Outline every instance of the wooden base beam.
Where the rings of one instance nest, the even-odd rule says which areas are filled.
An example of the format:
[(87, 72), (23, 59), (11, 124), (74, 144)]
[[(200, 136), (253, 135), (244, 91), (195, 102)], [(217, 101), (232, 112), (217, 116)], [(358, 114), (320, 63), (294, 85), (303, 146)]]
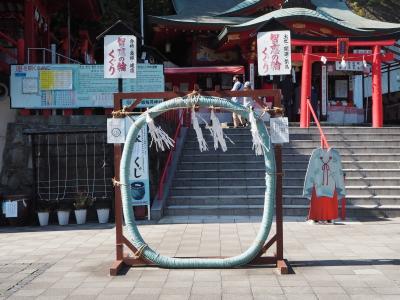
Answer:
[(289, 267), (285, 260), (278, 260), (276, 264), (276, 269), (277, 273), (281, 275), (288, 274), (289, 274)]
[(123, 260), (118, 260), (114, 261), (114, 262), (110, 268), (110, 276), (117, 276), (122, 267), (126, 265), (125, 264)]

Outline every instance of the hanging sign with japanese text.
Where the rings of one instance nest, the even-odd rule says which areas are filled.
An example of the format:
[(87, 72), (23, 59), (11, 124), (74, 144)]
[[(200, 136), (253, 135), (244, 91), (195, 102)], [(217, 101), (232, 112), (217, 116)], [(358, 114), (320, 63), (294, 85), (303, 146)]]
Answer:
[(258, 69), (258, 73), (260, 76), (273, 75), (285, 75), (291, 74), (291, 42), (290, 31), (273, 31), (269, 32), (261, 32), (257, 34), (257, 47)]
[[(132, 206), (150, 205), (150, 192), (149, 173), (148, 144), (147, 126), (143, 126), (139, 132), (135, 142), (132, 154), (130, 166), (129, 182), (131, 194), (131, 202)], [(126, 135), (128, 132), (130, 127), (134, 122), (137, 117), (132, 118), (130, 117), (125, 118), (126, 130)]]
[(132, 35), (106, 35), (104, 38), (104, 78), (136, 78), (136, 63), (137, 59), (136, 46), (136, 37)]
[(271, 141), (272, 143), (276, 144), (289, 143), (289, 131), (288, 118), (286, 117), (278, 117), (274, 118), (271, 118), (270, 121)]

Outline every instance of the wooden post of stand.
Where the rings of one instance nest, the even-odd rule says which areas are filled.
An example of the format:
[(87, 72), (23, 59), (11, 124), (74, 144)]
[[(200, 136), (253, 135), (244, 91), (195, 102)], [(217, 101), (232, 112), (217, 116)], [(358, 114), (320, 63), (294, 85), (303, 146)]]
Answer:
[(283, 175), (282, 160), (282, 145), (276, 143), (275, 148), (276, 174), (276, 202), (275, 204), (276, 210), (276, 260), (277, 258), (276, 266), (278, 273), (283, 274), (288, 274), (288, 267), (284, 259), (283, 252), (283, 211), (282, 188), (282, 179)]
[[(124, 266), (123, 257), (123, 245), (122, 208), (122, 204), (121, 191), (119, 187), (117, 187), (114, 194), (115, 196), (115, 203), (114, 207), (115, 215), (116, 239), (116, 260), (112, 265), (110, 269), (110, 276), (116, 276), (119, 270)], [(114, 169), (115, 179), (117, 182), (121, 179), (119, 177), (120, 167), (120, 162), (122, 154), (122, 144), (114, 144)], [(116, 100), (114, 97), (114, 107), (117, 111), (121, 109), (121, 102), (119, 98)], [(119, 92), (122, 92), (122, 79), (118, 79), (118, 88)]]

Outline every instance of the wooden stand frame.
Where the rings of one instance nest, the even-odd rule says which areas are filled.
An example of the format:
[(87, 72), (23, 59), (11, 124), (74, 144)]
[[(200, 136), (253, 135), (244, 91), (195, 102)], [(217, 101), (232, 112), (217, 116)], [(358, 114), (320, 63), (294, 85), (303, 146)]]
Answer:
[[(282, 150), (281, 145), (275, 145), (276, 175), (276, 233), (267, 241), (258, 255), (247, 265), (242, 267), (266, 265), (275, 265), (276, 269), (279, 274), (288, 274), (289, 267), (283, 256), (283, 218), (282, 195)], [(115, 210), (116, 246), (116, 258), (110, 269), (110, 276), (116, 276), (123, 266), (154, 266), (153, 263), (143, 258), (136, 259), (127, 255), (124, 251), (124, 246), (134, 253), (138, 251), (127, 238), (123, 235), (123, 224), (121, 192), (118, 186), (115, 191)], [(264, 106), (265, 104), (258, 97), (273, 97), (275, 106), (280, 108), (281, 100), (281, 94), (280, 90), (263, 90), (241, 91), (221, 91), (217, 86), (215, 91), (202, 91), (200, 94), (204, 96), (212, 96), (224, 98), (237, 97), (250, 97)], [(137, 93), (118, 93), (114, 94), (114, 110), (118, 111), (122, 109), (122, 99), (135, 99), (135, 102), (125, 111), (131, 111), (144, 99), (171, 99), (186, 96), (187, 92), (179, 92), (175, 87), (173, 92)], [(119, 181), (120, 162), (122, 154), (122, 144), (114, 144), (114, 162), (115, 180)], [(276, 253), (271, 256), (263, 256), (275, 243), (276, 245)]]

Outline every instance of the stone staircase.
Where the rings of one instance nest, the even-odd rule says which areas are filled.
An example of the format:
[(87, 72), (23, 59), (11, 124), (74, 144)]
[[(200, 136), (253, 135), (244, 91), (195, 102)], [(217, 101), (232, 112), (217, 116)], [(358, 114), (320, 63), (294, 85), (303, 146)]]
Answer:
[[(263, 157), (257, 157), (251, 149), (251, 137), (249, 129), (224, 129), (225, 133), (234, 141), (234, 145), (228, 143), (228, 152), (216, 151), (200, 152), (194, 131), (190, 129), (188, 133), (167, 202), (166, 215), (261, 215), (263, 207), (264, 193), (264, 171)], [(400, 216), (400, 127), (390, 127), (378, 129), (366, 127), (324, 127), (330, 146), (336, 148), (341, 154), (344, 171), (346, 175), (347, 201), (347, 215), (360, 217), (365, 216)], [(305, 175), (311, 151), (320, 145), (320, 138), (317, 128), (303, 129), (296, 127), (290, 127), (290, 143), (283, 146), (284, 187), (283, 192), (284, 215), (307, 216), (309, 201), (301, 196)], [(212, 146), (211, 137), (206, 133), (207, 145)]]

